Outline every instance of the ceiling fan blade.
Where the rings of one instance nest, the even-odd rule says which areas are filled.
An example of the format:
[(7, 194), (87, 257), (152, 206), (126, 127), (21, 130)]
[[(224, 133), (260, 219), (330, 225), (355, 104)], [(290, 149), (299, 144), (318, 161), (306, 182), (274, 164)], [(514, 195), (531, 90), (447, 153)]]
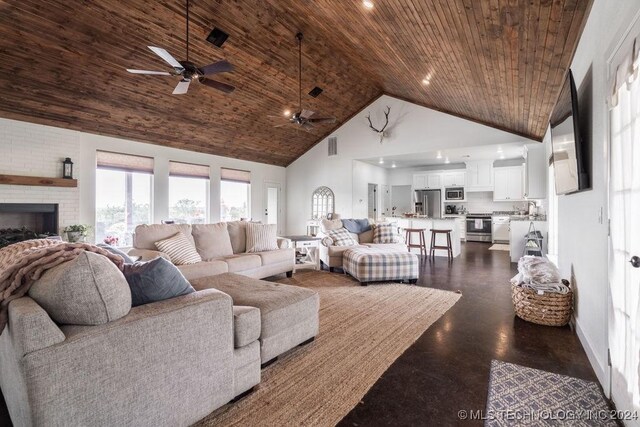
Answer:
[(225, 93), (230, 93), (234, 91), (236, 87), (220, 82), (204, 78), (200, 78), (199, 82), (205, 85), (221, 91)]
[(286, 123), (284, 124), (275, 125), (272, 127), (277, 128), (284, 127), (289, 125), (289, 123)]
[(336, 118), (334, 117), (327, 117), (325, 118), (311, 118), (307, 119), (307, 122), (317, 124), (331, 124), (336, 122)]
[(210, 75), (218, 73), (227, 72), (233, 71), (234, 68), (232, 64), (225, 60), (222, 60), (205, 66), (200, 68), (203, 75)]
[(310, 123), (309, 122), (305, 122), (301, 124), (301, 127), (306, 130), (309, 131), (315, 127)]
[(160, 71), (141, 70), (133, 69), (127, 69), (128, 73), (147, 75), (156, 75), (171, 76), (172, 74), (168, 72)]
[(300, 114), (300, 117), (303, 118), (309, 118), (315, 114), (316, 113), (310, 110), (303, 109)]
[(187, 93), (189, 87), (190, 81), (191, 80), (187, 80), (183, 79), (177, 85), (172, 93), (172, 94), (177, 95), (183, 94)]
[(169, 53), (164, 49), (152, 46), (148, 46), (149, 49), (168, 63), (173, 67), (177, 69), (184, 69), (184, 67)]

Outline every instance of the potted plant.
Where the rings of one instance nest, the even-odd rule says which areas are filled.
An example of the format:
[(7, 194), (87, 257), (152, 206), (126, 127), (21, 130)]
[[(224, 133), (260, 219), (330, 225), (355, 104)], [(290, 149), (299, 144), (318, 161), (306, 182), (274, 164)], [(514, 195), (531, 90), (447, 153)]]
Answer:
[(84, 241), (87, 235), (89, 230), (89, 226), (80, 224), (72, 225), (65, 227), (64, 231), (67, 235), (67, 240), (72, 243), (76, 242), (80, 242)]

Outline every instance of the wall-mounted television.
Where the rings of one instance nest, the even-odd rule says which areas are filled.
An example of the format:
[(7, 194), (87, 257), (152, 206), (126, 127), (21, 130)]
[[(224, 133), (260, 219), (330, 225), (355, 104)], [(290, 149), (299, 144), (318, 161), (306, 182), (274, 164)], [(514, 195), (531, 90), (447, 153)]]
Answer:
[(585, 163), (585, 142), (581, 136), (579, 128), (579, 113), (577, 93), (573, 76), (569, 69), (557, 102), (554, 108), (550, 119), (552, 148), (552, 155), (554, 170), (556, 194), (560, 195), (569, 194), (588, 188), (589, 184), (589, 178)]

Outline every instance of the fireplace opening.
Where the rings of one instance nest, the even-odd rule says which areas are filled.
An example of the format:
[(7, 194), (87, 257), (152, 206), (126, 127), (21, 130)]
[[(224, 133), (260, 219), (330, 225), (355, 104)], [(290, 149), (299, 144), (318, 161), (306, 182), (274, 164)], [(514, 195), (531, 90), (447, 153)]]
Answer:
[(58, 204), (20, 203), (0, 203), (0, 247), (26, 240), (37, 238), (49, 237), (58, 235)]

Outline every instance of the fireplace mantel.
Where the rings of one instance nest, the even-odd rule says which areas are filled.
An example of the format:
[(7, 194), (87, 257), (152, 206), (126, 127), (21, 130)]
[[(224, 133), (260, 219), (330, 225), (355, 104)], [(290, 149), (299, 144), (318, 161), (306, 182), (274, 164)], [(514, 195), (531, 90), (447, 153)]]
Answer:
[(39, 186), (58, 187), (77, 187), (77, 180), (75, 179), (52, 178), (46, 177), (25, 176), (15, 175), (8, 175), (0, 174), (0, 184), (13, 185)]

